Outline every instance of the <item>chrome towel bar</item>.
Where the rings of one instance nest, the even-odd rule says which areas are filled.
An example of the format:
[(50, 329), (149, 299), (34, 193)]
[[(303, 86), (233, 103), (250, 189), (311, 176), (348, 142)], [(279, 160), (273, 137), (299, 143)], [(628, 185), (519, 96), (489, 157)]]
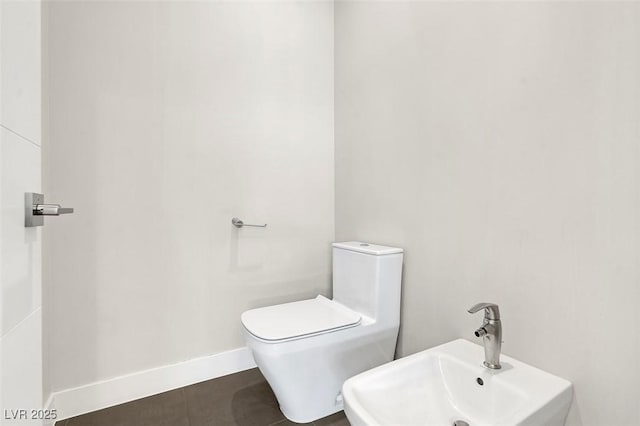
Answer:
[(259, 224), (246, 224), (240, 219), (236, 217), (235, 217), (233, 218), (232, 218), (231, 222), (234, 226), (238, 228), (247, 227), (259, 227), (263, 228), (267, 227), (267, 224), (257, 225)]

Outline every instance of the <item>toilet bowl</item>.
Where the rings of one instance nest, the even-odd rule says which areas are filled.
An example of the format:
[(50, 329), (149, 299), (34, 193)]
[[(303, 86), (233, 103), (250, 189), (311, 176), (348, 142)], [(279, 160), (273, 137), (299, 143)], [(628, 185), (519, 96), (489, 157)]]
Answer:
[(305, 423), (327, 416), (343, 409), (341, 388), (345, 380), (364, 371), (393, 360), (400, 321), (401, 276), (403, 255), (402, 249), (358, 242), (333, 243), (333, 301), (320, 295), (312, 299), (254, 309), (244, 312), (241, 317), (245, 341), (252, 353), (256, 363), (277, 397), (282, 412), (292, 422)]

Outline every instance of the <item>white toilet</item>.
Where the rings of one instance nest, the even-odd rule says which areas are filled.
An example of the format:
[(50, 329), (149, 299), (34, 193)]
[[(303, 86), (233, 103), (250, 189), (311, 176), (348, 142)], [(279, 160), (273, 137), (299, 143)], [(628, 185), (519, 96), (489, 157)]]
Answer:
[(401, 276), (403, 257), (403, 249), (356, 242), (333, 243), (333, 301), (323, 297), (250, 310), (243, 313), (241, 318), (245, 340), (252, 352), (256, 363), (275, 393), (283, 413), (290, 421), (301, 423), (310, 422), (343, 409), (341, 388), (345, 380), (364, 371), (393, 360), (400, 321)]

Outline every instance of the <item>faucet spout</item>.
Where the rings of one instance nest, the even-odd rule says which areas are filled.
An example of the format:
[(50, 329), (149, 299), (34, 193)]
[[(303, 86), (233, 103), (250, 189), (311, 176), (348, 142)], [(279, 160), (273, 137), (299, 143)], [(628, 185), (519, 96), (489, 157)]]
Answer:
[(474, 333), (476, 337), (482, 337), (486, 335), (487, 334), (487, 330), (483, 327), (482, 327), (478, 329), (474, 332)]

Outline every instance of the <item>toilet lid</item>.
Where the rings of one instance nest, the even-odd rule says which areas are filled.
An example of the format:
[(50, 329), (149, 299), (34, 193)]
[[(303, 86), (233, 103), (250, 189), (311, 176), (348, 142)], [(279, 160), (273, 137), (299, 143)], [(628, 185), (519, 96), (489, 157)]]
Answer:
[(242, 323), (249, 332), (258, 338), (271, 341), (289, 339), (323, 333), (351, 327), (358, 325), (362, 317), (357, 313), (338, 303), (319, 295), (314, 299), (306, 300), (254, 309), (244, 312), (241, 316)]

